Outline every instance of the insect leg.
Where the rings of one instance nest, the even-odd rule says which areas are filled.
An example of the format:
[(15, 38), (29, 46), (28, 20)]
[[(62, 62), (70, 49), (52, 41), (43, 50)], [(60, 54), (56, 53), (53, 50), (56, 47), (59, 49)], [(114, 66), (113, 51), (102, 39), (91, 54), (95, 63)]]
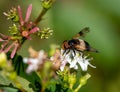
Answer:
[(72, 49), (74, 54), (75, 57), (76, 55), (75, 49)]
[(67, 55), (70, 51), (70, 49), (67, 49), (66, 53)]
[(66, 49), (65, 49), (62, 54), (63, 56), (66, 52)]

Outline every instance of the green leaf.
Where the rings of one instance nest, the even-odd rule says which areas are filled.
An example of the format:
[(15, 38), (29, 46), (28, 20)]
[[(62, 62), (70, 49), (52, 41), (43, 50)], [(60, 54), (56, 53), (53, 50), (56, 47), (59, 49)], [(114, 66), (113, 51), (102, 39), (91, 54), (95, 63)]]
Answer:
[(7, 92), (17, 92), (19, 89), (16, 88), (14, 83), (6, 77), (2, 75), (2, 72), (0, 72), (0, 89), (2, 89), (6, 91)]
[(34, 91), (30, 86), (31, 83), (27, 80), (19, 76), (17, 76), (17, 81), (22, 85), (23, 89), (27, 90), (27, 92), (34, 92)]
[(0, 84), (4, 85), (8, 85), (12, 83), (12, 81), (7, 78), (1, 74), (3, 73), (1, 71), (0, 73)]
[(6, 92), (18, 92), (18, 89), (16, 89), (9, 87), (3, 87), (2, 89)]
[(49, 84), (45, 91), (46, 92), (56, 92), (56, 82), (53, 82)]

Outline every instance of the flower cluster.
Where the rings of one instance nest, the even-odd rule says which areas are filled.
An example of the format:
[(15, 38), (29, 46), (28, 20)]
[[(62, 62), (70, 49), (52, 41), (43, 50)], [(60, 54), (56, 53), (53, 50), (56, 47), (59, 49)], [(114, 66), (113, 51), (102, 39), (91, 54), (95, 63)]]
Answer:
[[(60, 69), (62, 71), (63, 71), (65, 66), (66, 66), (68, 63), (70, 68), (78, 69), (78, 64), (79, 64), (82, 70), (83, 71), (87, 71), (88, 65), (94, 68), (97, 68), (89, 63), (89, 62), (92, 58), (91, 59), (87, 59), (87, 56), (83, 56), (83, 53), (76, 51), (75, 50), (76, 55), (72, 52), (74, 51), (71, 51), (67, 54), (62, 55), (61, 59), (62, 63)], [(62, 53), (65, 51), (61, 50), (61, 54)]]
[(41, 39), (46, 39), (50, 36), (48, 35), (52, 35), (53, 30), (52, 30), (49, 28), (46, 29), (45, 27), (43, 30), (38, 29), (40, 28), (35, 25), (38, 25), (34, 22), (30, 21), (30, 17), (32, 10), (32, 4), (30, 4), (27, 9), (25, 19), (23, 19), (22, 14), (23, 16), (22, 11), (22, 10), (20, 6), (18, 6), (16, 10), (16, 8), (9, 9), (11, 10), (6, 13), (5, 11), (4, 14), (6, 17), (7, 15), (7, 19), (11, 19), (14, 23), (18, 23), (17, 24), (13, 24), (13, 26), (12, 27), (8, 27), (10, 28), (9, 31), (12, 36), (2, 35), (4, 34), (0, 33), (0, 42), (3, 42), (2, 46), (1, 44), (0, 52), (4, 52), (6, 53), (12, 49), (13, 49), (10, 57), (13, 58), (14, 58), (14, 57), (16, 53), (20, 48), (21, 46), (25, 41), (26, 40), (31, 40), (32, 38), (30, 36), (35, 33), (37, 33), (38, 37), (39, 35)]
[[(93, 59), (92, 58), (88, 59), (87, 57), (89, 56), (85, 56), (82, 52), (77, 51), (73, 52), (73, 50), (70, 50), (69, 53), (64, 53), (64, 51), (65, 50), (61, 49), (61, 53), (59, 59), (60, 57), (61, 64), (59, 68), (61, 69), (57, 72), (57, 73), (62, 81), (64, 85), (62, 85), (66, 88), (68, 88), (72, 90), (72, 92), (78, 92), (81, 87), (86, 84), (87, 80), (90, 78), (90, 74), (88, 74), (88, 73), (84, 75), (80, 75), (80, 78), (77, 79), (77, 73), (78, 69), (82, 68), (80, 69), (85, 72), (86, 72), (88, 68), (88, 65), (94, 68), (96, 68), (95, 66), (91, 65), (89, 61)], [(79, 84), (74, 90), (74, 85), (77, 83), (79, 83)]]
[(51, 8), (52, 4), (56, 1), (54, 0), (40, 0), (42, 1), (42, 5), (44, 9), (48, 9)]
[[(30, 36), (32, 34), (38, 31), (40, 29), (35, 25), (34, 24), (34, 23), (30, 21), (29, 20), (31, 13), (32, 9), (32, 5), (31, 3), (28, 7), (26, 14), (25, 20), (23, 20), (22, 15), (22, 10), (20, 6), (19, 5), (17, 9), (15, 8), (13, 8), (7, 13), (4, 12), (4, 16), (5, 15), (9, 18), (7, 19), (12, 19), (12, 20), (14, 23), (13, 19), (13, 17), (15, 21), (16, 20), (15, 22), (19, 23), (17, 28), (16, 24), (13, 24), (12, 28), (11, 26), (9, 31), (10, 32), (12, 36), (7, 36), (0, 33), (1, 39), (0, 37), (0, 42), (4, 42), (3, 43), (1, 46), (0, 52), (5, 52), (6, 54), (9, 50), (13, 48), (11, 55), (11, 58), (13, 58), (15, 54), (19, 49), (26, 39), (31, 39)], [(16, 18), (18, 15), (18, 21)], [(17, 11), (18, 9), (18, 13)]]
[(39, 30), (37, 35), (42, 39), (48, 39), (50, 35), (52, 35), (53, 30), (52, 30), (49, 28), (43, 28), (43, 30), (42, 28), (40, 32)]
[[(40, 64), (42, 64), (46, 61), (44, 60), (48, 60), (52, 62), (55, 67), (56, 65), (57, 70), (60, 69), (62, 71), (64, 71), (64, 69), (67, 65), (70, 69), (72, 68), (76, 70), (77, 70), (80, 65), (82, 71), (87, 71), (89, 65), (90, 66), (93, 68), (97, 68), (91, 64), (90, 63), (89, 61), (93, 60), (91, 59), (93, 58), (88, 59), (87, 57), (89, 56), (84, 56), (83, 53), (76, 51), (75, 50), (76, 55), (72, 52), (74, 51), (70, 51), (70, 52), (66, 54), (66, 53), (63, 55), (64, 50), (61, 49), (61, 51), (58, 49), (56, 49), (53, 55), (49, 58), (47, 56), (43, 50), (40, 50), (40, 52), (38, 52), (34, 50), (31, 48), (29, 48), (29, 50), (30, 56), (33, 58), (24, 58), (24, 61), (28, 63), (30, 65), (27, 67), (32, 67), (34, 68), (30, 68), (34, 70), (30, 70), (31, 71), (38, 70), (38, 65), (40, 69)], [(29, 72), (29, 68), (28, 70)]]
[(12, 9), (11, 9), (6, 13), (7, 12), (2, 13), (6, 16), (7, 16), (7, 19), (11, 19), (13, 22), (18, 22), (19, 20), (19, 18), (17, 14), (17, 9), (12, 7)]
[(18, 6), (18, 10), (19, 22), (20, 26), (19, 24), (19, 29), (22, 36), (23, 37), (25, 37), (27, 39), (31, 39), (30, 36), (32, 34), (38, 31), (39, 29), (33, 22), (29, 21), (30, 16), (31, 14), (32, 8), (32, 4), (30, 4), (27, 10), (25, 20), (23, 20), (22, 14), (22, 10), (20, 6)]
[(24, 60), (24, 63), (27, 63), (29, 65), (26, 71), (27, 73), (31, 73), (32, 71), (36, 71), (41, 68), (45, 61), (46, 61), (47, 57), (46, 53), (42, 50), (41, 50), (38, 52), (33, 49), (32, 49), (30, 46), (29, 51), (31, 58), (24, 58), (23, 62)]
[(27, 69), (26, 70), (27, 73), (30, 73), (34, 71), (38, 71), (38, 70), (42, 69), (46, 61), (51, 63), (52, 65), (51, 66), (53, 70), (58, 70), (60, 67), (61, 63), (60, 59), (61, 60), (60, 56), (60, 52), (59, 49), (56, 49), (53, 55), (52, 57), (51, 55), (50, 59), (47, 54), (44, 50), (42, 50), (38, 51), (34, 50), (31, 46), (28, 51), (29, 51), (30, 57), (31, 58), (25, 58), (23, 59), (24, 63), (27, 63), (28, 65)]

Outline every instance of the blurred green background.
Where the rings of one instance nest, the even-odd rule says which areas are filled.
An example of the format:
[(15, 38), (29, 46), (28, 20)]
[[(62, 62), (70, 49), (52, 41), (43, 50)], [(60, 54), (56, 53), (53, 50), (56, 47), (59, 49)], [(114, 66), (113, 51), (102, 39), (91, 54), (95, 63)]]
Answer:
[[(100, 51), (101, 52), (97, 54), (95, 53), (90, 53), (90, 56), (94, 58), (94, 60), (90, 62), (98, 68), (94, 69), (90, 67), (89, 67), (88, 71), (92, 76), (88, 82), (85, 86), (81, 88), (80, 92), (120, 92), (120, 53), (119, 55), (120, 47), (120, 0), (56, 0), (55, 4), (53, 6), (47, 13), (44, 17), (43, 21), (39, 24), (39, 27), (43, 28), (44, 27), (49, 27), (53, 29), (54, 31), (53, 35), (47, 40), (42, 40), (38, 37), (33, 36), (33, 40), (25, 42), (20, 52), (18, 53), (24, 56), (29, 56), (29, 54), (27, 50), (29, 46), (31, 46), (37, 50), (43, 49), (47, 51), (49, 50), (50, 44), (56, 44), (61, 45), (64, 40), (69, 39), (73, 36), (83, 28), (86, 27), (90, 27), (90, 32), (84, 39), (88, 41), (92, 46)], [(8, 28), (13, 24), (11, 22), (6, 20), (6, 17), (2, 13), (8, 10), (13, 6), (21, 5), (22, 9), (25, 14), (28, 5), (32, 3), (33, 5), (33, 9), (32, 13), (31, 20), (34, 20), (38, 15), (41, 10), (41, 7), (40, 0), (0, 0), (0, 31), (1, 33), (10, 34), (7, 32)]]

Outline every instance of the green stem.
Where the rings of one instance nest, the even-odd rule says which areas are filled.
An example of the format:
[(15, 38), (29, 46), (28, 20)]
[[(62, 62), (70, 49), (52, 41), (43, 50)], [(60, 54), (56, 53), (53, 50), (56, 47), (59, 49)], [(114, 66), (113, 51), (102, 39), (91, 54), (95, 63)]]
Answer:
[(34, 23), (37, 25), (42, 19), (42, 18), (48, 10), (48, 9), (43, 8), (39, 15), (35, 21)]
[(26, 38), (22, 38), (20, 41), (20, 44), (17, 50), (17, 51), (21, 49), (21, 47), (23, 44), (27, 39)]
[(79, 85), (74, 91), (74, 92), (78, 92), (79, 90), (82, 86), (80, 83)]

